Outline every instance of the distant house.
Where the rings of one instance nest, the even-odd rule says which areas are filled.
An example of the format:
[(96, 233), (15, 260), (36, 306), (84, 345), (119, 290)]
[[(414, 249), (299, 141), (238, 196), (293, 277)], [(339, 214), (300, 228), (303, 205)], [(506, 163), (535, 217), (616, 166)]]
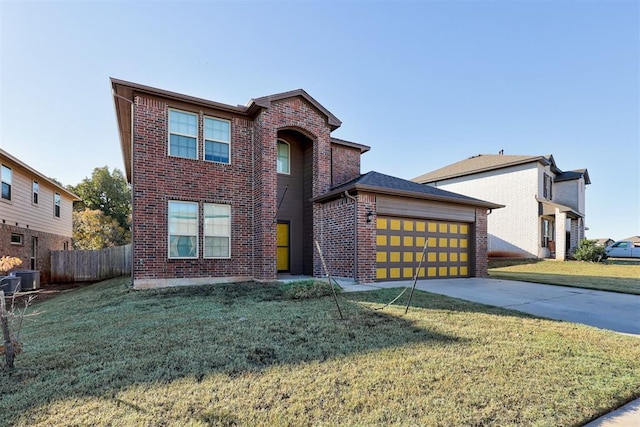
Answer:
[(370, 147), (330, 136), (341, 124), (340, 120), (302, 89), (252, 99), (245, 105), (233, 106), (112, 78), (116, 115), (127, 178), (132, 184), (133, 202), (132, 239), (134, 288), (142, 288), (250, 280), (269, 281), (285, 275), (324, 276), (323, 263), (315, 244), (319, 243), (332, 276), (352, 278), (362, 283), (384, 280), (404, 280), (413, 278), (425, 243), (430, 251), (417, 275), (422, 278), (483, 276), (487, 275), (486, 226), (487, 211), (502, 206), (374, 172), (360, 175), (360, 158)]
[(628, 237), (624, 239), (621, 240), (626, 240), (631, 241), (635, 244), (640, 244), (640, 236), (630, 236), (632, 237)]
[(488, 241), (488, 253), (536, 258), (554, 258), (563, 261), (585, 235), (585, 190), (590, 181), (587, 169), (561, 171), (552, 155), (538, 156), (480, 154), (414, 178), (413, 181), (477, 198), (505, 205), (504, 209), (492, 212), (488, 217), (489, 236)]
[(0, 201), (0, 256), (6, 255), (20, 258), (24, 262), (16, 269), (30, 269), (40, 271), (40, 281), (47, 284), (50, 279), (50, 251), (71, 249), (73, 230), (72, 221), (72, 204), (80, 198), (60, 185), (0, 148), (0, 158), (1, 168), (0, 175), (2, 187)]
[(595, 245), (597, 246), (601, 246), (605, 247), (615, 242), (613, 239), (609, 238), (601, 238), (597, 239), (589, 239), (595, 241)]

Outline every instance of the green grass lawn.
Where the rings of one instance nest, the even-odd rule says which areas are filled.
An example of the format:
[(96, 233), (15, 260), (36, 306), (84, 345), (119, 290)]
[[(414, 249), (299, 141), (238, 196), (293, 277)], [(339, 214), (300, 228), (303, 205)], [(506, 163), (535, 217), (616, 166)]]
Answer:
[(580, 425), (640, 395), (640, 339), (584, 326), (536, 318), (529, 315), (416, 291), (408, 315), (404, 315), (405, 298), (383, 310), (373, 311), (398, 295), (398, 288), (351, 294), (338, 298), (346, 320), (340, 320), (333, 297), (289, 300), (277, 285), (251, 283), (143, 291), (128, 291), (126, 279), (115, 279), (72, 291), (33, 306), (43, 313), (25, 326), (21, 338), (25, 346), (13, 372), (0, 372), (0, 424), (24, 426), (119, 425), (231, 426), (236, 425), (442, 425)]
[(489, 274), (491, 278), (510, 280), (515, 280), (601, 290), (640, 295), (640, 263), (630, 264), (594, 263), (575, 261), (568, 261), (562, 262), (545, 260), (541, 261), (535, 260), (504, 260), (500, 261), (491, 261), (489, 265)]

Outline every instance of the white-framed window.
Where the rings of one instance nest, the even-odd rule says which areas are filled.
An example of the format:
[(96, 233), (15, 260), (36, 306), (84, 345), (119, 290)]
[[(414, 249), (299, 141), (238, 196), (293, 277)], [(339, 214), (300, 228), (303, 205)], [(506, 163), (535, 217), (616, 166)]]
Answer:
[(290, 174), (290, 147), (288, 143), (282, 140), (277, 140), (277, 172), (284, 174)]
[(54, 217), (55, 217), (59, 218), (61, 214), (61, 197), (59, 193), (55, 193), (54, 196)]
[(11, 200), (12, 194), (12, 168), (8, 167), (3, 164), (0, 171), (1, 189), (1, 198), (7, 200)]
[(168, 206), (168, 258), (198, 258), (198, 202), (169, 201)]
[(33, 181), (32, 186), (32, 203), (34, 204), (38, 204), (39, 192), (39, 185), (37, 181)]
[(23, 236), (22, 234), (12, 233), (10, 239), (10, 243), (13, 245), (23, 245)]
[(541, 246), (545, 248), (549, 247), (549, 242), (553, 240), (553, 224), (550, 220), (543, 218), (541, 224)]
[(179, 157), (197, 159), (198, 114), (195, 114), (177, 110), (169, 109), (169, 155)]
[(209, 161), (230, 164), (230, 121), (226, 120), (209, 117), (204, 117), (204, 160)]
[(230, 258), (231, 217), (231, 208), (229, 205), (204, 203), (204, 258)]

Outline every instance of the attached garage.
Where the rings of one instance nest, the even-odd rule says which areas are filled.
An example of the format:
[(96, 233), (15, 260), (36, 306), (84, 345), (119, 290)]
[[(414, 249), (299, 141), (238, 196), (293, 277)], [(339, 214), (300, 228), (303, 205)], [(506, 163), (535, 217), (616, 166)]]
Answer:
[(405, 280), (413, 278), (419, 265), (418, 278), (440, 278), (469, 277), (471, 270), (471, 258), (470, 233), (472, 225), (465, 223), (407, 218), (378, 216), (376, 226), (376, 280)]
[[(481, 277), (487, 276), (487, 215), (493, 210), (504, 206), (375, 172), (370, 172), (353, 181), (338, 187), (313, 201), (321, 204), (321, 234), (325, 246), (324, 250), (331, 255), (332, 274), (336, 276), (353, 277), (360, 283), (380, 281), (411, 280), (416, 273), (419, 279), (431, 279)], [(354, 252), (334, 250), (353, 240)]]
[(476, 220), (476, 208), (472, 206), (388, 195), (377, 195), (376, 200), (377, 219), (376, 224), (376, 281), (393, 280), (406, 280), (413, 279), (419, 264), (418, 279), (470, 277), (473, 267), (474, 245), (470, 244), (473, 240)]

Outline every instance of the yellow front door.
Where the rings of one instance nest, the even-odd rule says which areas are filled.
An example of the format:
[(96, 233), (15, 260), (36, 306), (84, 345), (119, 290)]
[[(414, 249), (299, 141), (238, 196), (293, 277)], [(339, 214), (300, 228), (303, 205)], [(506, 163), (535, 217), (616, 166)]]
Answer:
[(277, 225), (277, 272), (287, 272), (290, 270), (289, 261), (289, 232), (290, 224), (287, 222), (278, 222)]

